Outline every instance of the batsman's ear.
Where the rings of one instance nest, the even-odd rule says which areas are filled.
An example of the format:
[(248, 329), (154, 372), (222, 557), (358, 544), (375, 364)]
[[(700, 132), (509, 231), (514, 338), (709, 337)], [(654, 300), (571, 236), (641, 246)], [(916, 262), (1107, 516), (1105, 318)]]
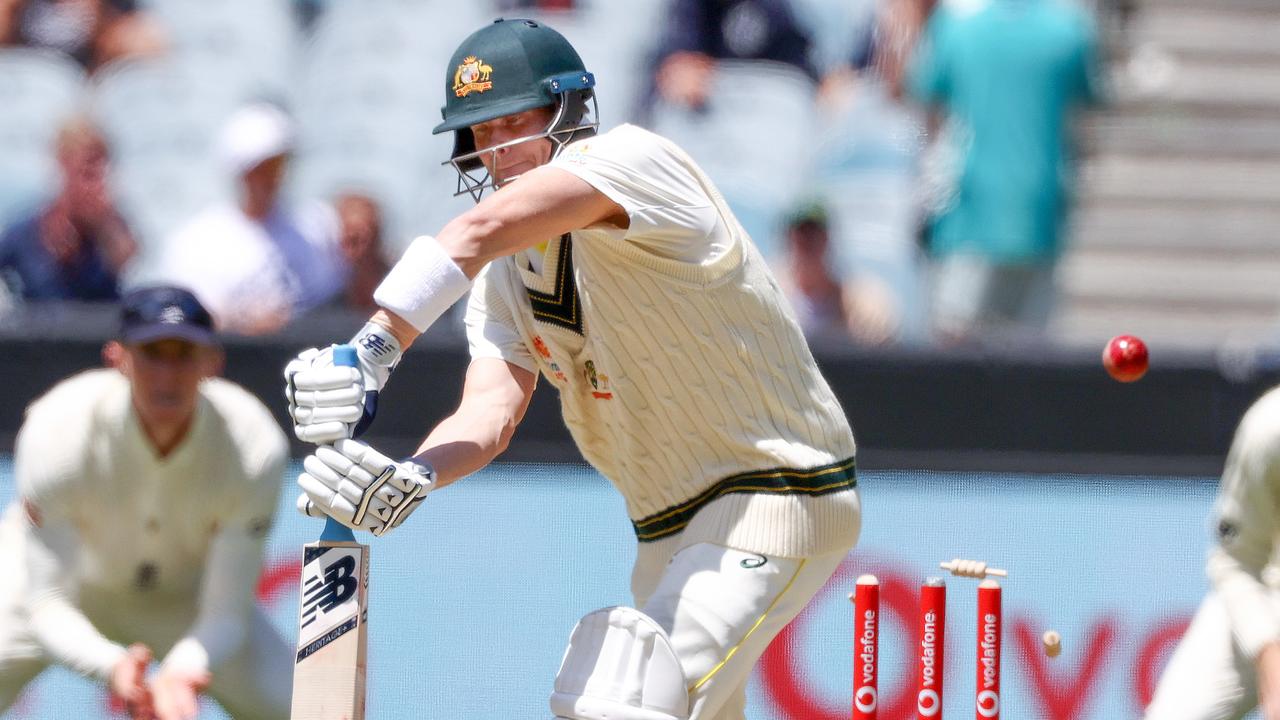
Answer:
[(122, 365), (124, 358), (124, 348), (117, 340), (110, 340), (103, 345), (102, 352), (102, 361), (104, 366), (117, 369), (123, 371)]

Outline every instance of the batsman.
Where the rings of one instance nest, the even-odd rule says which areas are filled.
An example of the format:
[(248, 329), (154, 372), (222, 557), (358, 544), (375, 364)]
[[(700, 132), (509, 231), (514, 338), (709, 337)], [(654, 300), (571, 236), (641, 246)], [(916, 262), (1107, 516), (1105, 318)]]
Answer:
[[(853, 436), (841, 406), (817, 368), (792, 311), (756, 247), (703, 171), (676, 144), (631, 124), (599, 133), (594, 77), (565, 37), (539, 21), (499, 20), (466, 37), (444, 70), (443, 121), (433, 132), (453, 134), (459, 193), (469, 192), (478, 203), (431, 236), (417, 236), (374, 294), (380, 308), (353, 338), (360, 367), (334, 367), (331, 347), (303, 351), (284, 371), (297, 437), (323, 446), (305, 459), (300, 510), (379, 535), (399, 526), (430, 492), (484, 467), (505, 449), (541, 377), (559, 393), (563, 418), (583, 456), (622, 493), (638, 543), (632, 578), (634, 605), (590, 612), (573, 631), (549, 701), (555, 717), (576, 720), (727, 720), (744, 718), (745, 687), (752, 668), (771, 640), (820, 589), (855, 544), (861, 525)], [(372, 420), (381, 392), (405, 349), (468, 291), (465, 321), (471, 358), (458, 408), (431, 430), (413, 458), (397, 462), (352, 437)]]

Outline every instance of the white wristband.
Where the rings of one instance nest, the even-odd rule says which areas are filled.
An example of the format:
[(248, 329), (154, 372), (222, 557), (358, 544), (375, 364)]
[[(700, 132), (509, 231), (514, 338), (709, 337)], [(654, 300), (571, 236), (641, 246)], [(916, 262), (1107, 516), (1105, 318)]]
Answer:
[(469, 291), (472, 282), (433, 237), (424, 235), (415, 238), (403, 255), (383, 280), (374, 293), (374, 300), (379, 306), (394, 313), (409, 322), (420, 332), (424, 332), (446, 311)]

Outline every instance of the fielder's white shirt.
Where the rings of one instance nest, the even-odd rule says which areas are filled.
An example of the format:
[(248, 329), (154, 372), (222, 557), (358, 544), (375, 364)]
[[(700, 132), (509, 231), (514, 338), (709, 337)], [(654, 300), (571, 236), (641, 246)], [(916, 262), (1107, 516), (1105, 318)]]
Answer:
[(497, 357), (544, 376), (559, 393), (564, 419), (584, 457), (621, 490), (640, 541), (655, 541), (679, 532), (685, 544), (713, 542), (755, 552), (796, 557), (848, 547), (856, 539), (859, 517), (853, 485), (854, 438), (838, 401), (818, 371), (790, 307), (761, 256), (704, 173), (676, 145), (639, 127), (626, 125), (571, 145), (549, 164), (585, 180), (626, 210), (630, 227), (594, 226), (550, 242), (539, 273), (522, 253), (493, 261), (477, 279), (468, 304), (467, 325), (472, 357)]
[(197, 413), (186, 438), (166, 458), (158, 458), (133, 412), (128, 381), (114, 369), (88, 371), (64, 380), (31, 405), (17, 439), (15, 466), (20, 501), (5, 511), (3, 536), (21, 538), (6, 549), (0, 561), (19, 572), (0, 600), (22, 604), (36, 640), (57, 661), (80, 672), (106, 679), (129, 642), (145, 641), (159, 652), (173, 645), (164, 663), (201, 670), (218, 665), (241, 645), (252, 612), (265, 539), (280, 490), (287, 449), (285, 437), (265, 407), (245, 390), (219, 378), (203, 382)]
[(1227, 460), (1215, 507), (1215, 527), (1218, 543), (1210, 553), (1208, 572), (1215, 588), (1225, 604), (1235, 639), (1247, 658), (1255, 658), (1266, 643), (1280, 641), (1280, 598), (1276, 566), (1270, 564), (1280, 542), (1280, 389), (1271, 389), (1248, 410), (1237, 429)]
[(262, 317), (293, 317), (331, 300), (344, 288), (348, 271), (339, 246), (339, 222), (334, 208), (317, 200), (290, 205), (279, 205), (262, 223), (250, 218), (235, 204), (218, 204), (205, 209), (166, 242), (166, 254), (160, 269), (161, 280), (191, 289), (224, 329), (235, 331), (252, 330)]

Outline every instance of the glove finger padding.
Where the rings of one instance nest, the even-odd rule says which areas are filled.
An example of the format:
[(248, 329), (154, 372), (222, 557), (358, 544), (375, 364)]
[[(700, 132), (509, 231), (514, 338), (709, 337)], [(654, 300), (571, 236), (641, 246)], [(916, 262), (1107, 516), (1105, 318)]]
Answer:
[[(372, 485), (376, 477), (373, 473), (361, 466), (351, 457), (336, 449), (340, 444), (353, 442), (345, 439), (336, 442), (334, 447), (319, 447), (313, 456), (332, 471), (353, 481), (362, 489), (367, 488)], [(378, 473), (383, 472), (387, 466), (393, 464), (389, 461), (376, 468)], [(341, 447), (351, 448), (352, 444), (346, 444)], [(356, 440), (355, 445), (364, 445)]]
[(317, 390), (295, 390), (292, 404), (297, 407), (315, 408), (353, 406), (359, 410), (365, 394), (363, 390), (359, 384), (351, 384), (337, 389)]
[(397, 464), (393, 460), (366, 444), (357, 440), (345, 439), (334, 442), (334, 450), (341, 454), (373, 475), (379, 477), (387, 466)]
[[(304, 458), (303, 465), (305, 471), (332, 491), (337, 491), (345, 476), (341, 471), (333, 467), (317, 452)], [(323, 447), (318, 450), (328, 450)]]
[(291, 415), (296, 424), (307, 425), (315, 425), (333, 422), (344, 423), (352, 423), (358, 421), (361, 417), (359, 409), (353, 406), (331, 407), (306, 407), (290, 406)]
[(362, 374), (358, 368), (346, 366), (317, 367), (313, 366), (298, 371), (291, 377), (296, 392), (331, 390), (362, 384)]
[(412, 462), (396, 462), (362, 442), (344, 438), (336, 441), (332, 447), (321, 447), (303, 460), (304, 472), (298, 480), (310, 501), (316, 505), (318, 510), (353, 528), (369, 530), (377, 536), (400, 524), (419, 505), (431, 488), (434, 478), (433, 471), (427, 466)]
[(318, 518), (323, 518), (327, 517), (311, 499), (307, 492), (301, 492), (296, 501), (296, 508), (302, 514), (309, 517)]
[(306, 472), (300, 474), (297, 481), (299, 485), (323, 514), (327, 515), (342, 523), (351, 527), (357, 527), (353, 522), (356, 506), (318, 479)]
[(315, 444), (330, 443), (347, 437), (349, 433), (349, 424), (341, 422), (327, 422), (311, 425), (294, 424), (294, 435), (301, 441)]

